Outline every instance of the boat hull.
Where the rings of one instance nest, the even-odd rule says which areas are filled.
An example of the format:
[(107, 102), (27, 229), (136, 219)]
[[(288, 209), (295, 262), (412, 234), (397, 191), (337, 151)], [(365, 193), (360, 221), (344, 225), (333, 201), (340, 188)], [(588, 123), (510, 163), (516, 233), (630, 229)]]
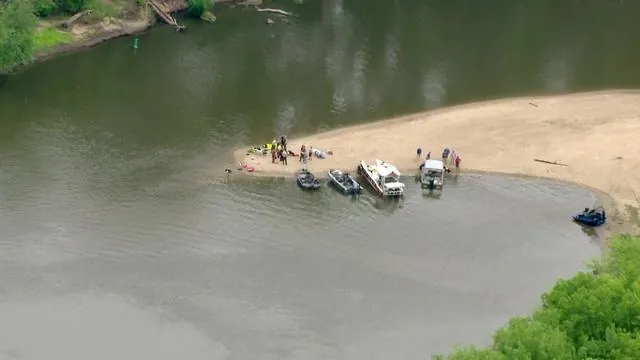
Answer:
[(334, 173), (335, 170), (331, 170), (328, 172), (328, 176), (330, 179), (332, 184), (339, 190), (345, 194), (357, 194), (361, 192), (362, 188), (351, 176), (347, 175), (348, 179), (352, 186), (345, 186), (345, 184), (336, 178), (336, 176)]
[(597, 227), (602, 225), (606, 222), (606, 218), (598, 217), (586, 216), (579, 214), (581, 215), (577, 215), (573, 216), (573, 220), (578, 223), (584, 225), (593, 227)]
[(319, 190), (321, 187), (319, 180), (308, 171), (300, 171), (297, 173), (296, 180), (297, 184), (301, 189), (306, 190)]
[(435, 190), (441, 190), (443, 189), (443, 185), (441, 179), (437, 179), (433, 178), (435, 179), (422, 179), (420, 180), (422, 189)]

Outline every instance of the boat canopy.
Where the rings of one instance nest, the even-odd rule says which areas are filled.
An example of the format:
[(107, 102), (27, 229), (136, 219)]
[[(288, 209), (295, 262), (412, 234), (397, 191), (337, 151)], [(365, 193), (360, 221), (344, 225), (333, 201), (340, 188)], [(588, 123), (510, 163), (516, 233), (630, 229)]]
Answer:
[(426, 160), (423, 167), (424, 170), (430, 169), (431, 170), (439, 170), (443, 171), (444, 169), (444, 165), (442, 161), (438, 160)]
[(401, 174), (396, 167), (390, 164), (384, 163), (384, 162), (380, 160), (376, 160), (378, 174), (383, 177), (386, 177), (393, 174), (397, 176), (400, 176)]

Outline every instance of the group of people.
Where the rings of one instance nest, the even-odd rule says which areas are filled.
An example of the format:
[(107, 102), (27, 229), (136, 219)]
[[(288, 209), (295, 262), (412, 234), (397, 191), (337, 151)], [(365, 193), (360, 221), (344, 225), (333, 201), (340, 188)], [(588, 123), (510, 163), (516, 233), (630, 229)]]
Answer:
[(314, 155), (319, 158), (323, 158), (325, 156), (324, 152), (317, 149), (313, 149), (311, 146), (307, 151), (306, 145), (302, 145), (300, 150), (300, 154), (296, 154), (291, 150), (287, 148), (287, 141), (285, 136), (281, 136), (280, 140), (278, 142), (275, 138), (271, 144), (267, 144), (268, 150), (272, 151), (271, 152), (272, 158), (272, 163), (275, 163), (277, 159), (284, 165), (288, 165), (288, 156), (299, 156), (299, 161), (306, 165), (308, 161), (312, 159)]
[[(442, 160), (444, 164), (444, 169), (448, 174), (452, 170), (446, 166), (449, 159), (452, 159), (457, 172), (459, 169), (461, 160), (460, 156), (457, 155), (453, 149), (445, 148), (442, 154)], [(417, 156), (420, 160), (422, 157), (422, 149), (418, 147), (417, 152)], [(428, 152), (426, 156), (426, 160), (431, 160), (431, 152)], [(423, 161), (420, 166), (420, 171), (425, 166)]]
[(285, 136), (281, 136), (280, 141), (273, 139), (272, 143), (267, 145), (270, 149), (272, 158), (272, 163), (275, 163), (278, 158), (282, 164), (287, 165), (287, 158), (292, 152), (287, 149), (287, 141)]

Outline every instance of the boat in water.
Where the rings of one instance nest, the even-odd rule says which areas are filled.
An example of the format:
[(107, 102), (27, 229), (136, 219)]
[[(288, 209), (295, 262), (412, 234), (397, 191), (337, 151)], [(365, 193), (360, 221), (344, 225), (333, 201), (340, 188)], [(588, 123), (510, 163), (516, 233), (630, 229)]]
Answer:
[(328, 175), (332, 183), (341, 191), (346, 194), (357, 194), (361, 192), (362, 188), (359, 184), (349, 173), (336, 169), (332, 169), (328, 171)]
[(302, 189), (311, 190), (318, 190), (321, 186), (320, 182), (311, 172), (306, 169), (300, 169), (296, 174), (297, 183)]
[(444, 177), (445, 169), (443, 161), (437, 160), (426, 160), (420, 167), (421, 173), (420, 177), (421, 187), (424, 189), (442, 189), (444, 182)]
[(601, 207), (597, 207), (593, 209), (586, 208), (580, 213), (573, 216), (573, 220), (578, 223), (588, 226), (595, 227), (603, 225), (606, 221), (606, 215), (605, 210)]
[(375, 164), (367, 164), (363, 159), (358, 166), (358, 173), (366, 179), (373, 189), (379, 196), (394, 197), (403, 196), (404, 192), (405, 184), (400, 181), (400, 176), (401, 174), (395, 166), (380, 160), (376, 159)]

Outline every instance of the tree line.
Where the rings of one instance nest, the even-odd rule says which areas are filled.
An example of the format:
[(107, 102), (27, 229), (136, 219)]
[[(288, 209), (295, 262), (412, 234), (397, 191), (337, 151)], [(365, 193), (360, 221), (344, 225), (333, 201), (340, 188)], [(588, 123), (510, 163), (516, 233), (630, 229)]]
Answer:
[(610, 250), (603, 260), (593, 262), (589, 267), (590, 271), (581, 273), (568, 280), (559, 280), (551, 290), (542, 296), (542, 305), (529, 316), (512, 318), (507, 326), (497, 331), (493, 338), (493, 344), (490, 348), (464, 347), (455, 349), (451, 355), (434, 355), (433, 360), (640, 360), (640, 237), (621, 235), (610, 240)]
[[(89, 8), (96, 9), (99, 15), (114, 13), (97, 0), (6, 0), (0, 2), (0, 71), (9, 70), (13, 67), (25, 64), (31, 61), (36, 50), (40, 47), (38, 43), (40, 39), (36, 30), (39, 18), (45, 18), (56, 15), (70, 15)], [(62, 36), (58, 35), (59, 39), (69, 39), (72, 35)], [(55, 39), (47, 38), (41, 40), (55, 43)], [(53, 32), (47, 35), (55, 37), (57, 33)]]

